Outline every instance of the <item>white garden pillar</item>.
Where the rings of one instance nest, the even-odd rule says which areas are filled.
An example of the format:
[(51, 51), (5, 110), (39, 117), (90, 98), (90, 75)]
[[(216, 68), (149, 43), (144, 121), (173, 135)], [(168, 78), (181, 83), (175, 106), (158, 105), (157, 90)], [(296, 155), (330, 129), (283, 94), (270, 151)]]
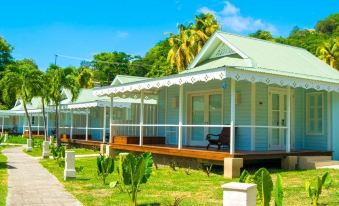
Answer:
[(106, 141), (105, 136), (106, 138), (106, 106), (104, 106), (103, 113), (103, 129), (102, 133), (104, 134), (102, 134), (103, 142), (104, 144)]
[(50, 145), (49, 141), (44, 141), (43, 144), (42, 158), (49, 158), (49, 143)]
[(1, 132), (3, 135), (4, 131), (4, 116), (2, 116), (2, 125)]
[(235, 90), (236, 84), (234, 79), (231, 79), (231, 94), (230, 115), (231, 115), (230, 122), (230, 154), (234, 154), (235, 150)]
[(256, 189), (257, 185), (255, 184), (251, 184), (235, 182), (233, 182), (222, 185), (223, 191), (223, 206), (256, 206)]
[(179, 116), (178, 133), (178, 149), (182, 149), (182, 138), (183, 140), (182, 136), (183, 132), (182, 133), (183, 117), (183, 96), (184, 90), (183, 85), (180, 85), (179, 88)]
[(85, 138), (87, 142), (88, 140), (88, 132), (89, 118), (89, 109), (87, 109), (86, 112), (86, 126), (85, 131), (86, 129), (85, 134)]
[(142, 146), (143, 144), (143, 132), (144, 116), (144, 91), (141, 91), (141, 95), (140, 97), (141, 101), (140, 106), (140, 123), (139, 134), (140, 132), (139, 137), (139, 146)]
[(289, 85), (287, 88), (287, 97), (286, 101), (287, 103), (286, 108), (287, 112), (286, 117), (287, 115), (286, 120), (287, 133), (286, 138), (286, 151), (287, 153), (291, 152), (291, 88)]
[(64, 180), (65, 180), (77, 177), (76, 176), (75, 163), (75, 152), (73, 151), (66, 151), (65, 154), (65, 163), (64, 176)]
[(8, 133), (5, 133), (4, 136), (4, 142), (6, 143), (8, 139)]
[(70, 127), (70, 140), (74, 139), (73, 138), (73, 112), (71, 109), (71, 113), (70, 122), (71, 120)]
[(49, 144), (52, 145), (54, 140), (54, 138), (51, 134), (51, 136), (49, 136)]
[(109, 137), (109, 143), (112, 143), (113, 141), (113, 130), (112, 126), (113, 122), (113, 108), (114, 104), (113, 99), (114, 101), (114, 96), (111, 96), (110, 99), (111, 104), (110, 105), (110, 118), (109, 125), (110, 123), (109, 128), (110, 128), (109, 132), (110, 130)]
[(27, 141), (27, 146), (26, 151), (31, 152), (32, 150), (32, 139), (28, 138)]

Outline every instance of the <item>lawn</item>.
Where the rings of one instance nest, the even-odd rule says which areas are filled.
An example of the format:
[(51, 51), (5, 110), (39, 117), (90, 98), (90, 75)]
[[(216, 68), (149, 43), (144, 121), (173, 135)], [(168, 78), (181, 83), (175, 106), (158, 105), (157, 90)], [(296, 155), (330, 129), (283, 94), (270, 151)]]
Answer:
[(20, 135), (9, 135), (7, 140), (6, 143), (19, 144), (26, 144), (27, 142), (27, 138), (25, 138)]
[[(82, 148), (67, 148), (66, 152), (67, 151), (72, 150), (70, 151), (75, 151), (76, 156), (77, 155), (94, 154), (99, 154), (99, 151), (95, 150), (88, 149)], [(25, 149), (24, 152), (32, 156), (37, 157), (42, 156), (42, 147), (40, 146), (35, 146), (31, 152), (27, 152)]]
[[(196, 170), (191, 170), (189, 176), (184, 169), (178, 169), (175, 171), (168, 167), (161, 167), (158, 169), (154, 169), (151, 177), (149, 181), (146, 185), (142, 185), (139, 197), (139, 203), (143, 205), (173, 205), (175, 198), (181, 198), (183, 199), (180, 205), (222, 205), (222, 190), (220, 186), (224, 183), (232, 181), (224, 178), (219, 174), (212, 174), (209, 178), (204, 172)], [(77, 174), (77, 180), (63, 181), (63, 168), (58, 167), (56, 161), (50, 160), (41, 160), (41, 164), (45, 167), (61, 181), (65, 185), (66, 189), (70, 192), (85, 205), (128, 205), (128, 196), (117, 189), (112, 189), (107, 185), (103, 185), (101, 180), (97, 176), (95, 158), (84, 158), (76, 160), (76, 167), (84, 167), (83, 171)], [(281, 174), (283, 178), (284, 193), (284, 205), (309, 205), (310, 202), (304, 188), (304, 182), (317, 175), (321, 175), (326, 171), (330, 171), (334, 181), (332, 187), (328, 190), (324, 190), (319, 202), (328, 205), (339, 205), (339, 170), (319, 170), (297, 171), (291, 171), (271, 170), (274, 181), (277, 174)], [(114, 180), (116, 176), (110, 175), (107, 182)]]
[(7, 159), (2, 153), (2, 150), (6, 148), (6, 146), (0, 146), (0, 205), (6, 205), (7, 188), (7, 180), (8, 176), (7, 171), (7, 167), (6, 163)]

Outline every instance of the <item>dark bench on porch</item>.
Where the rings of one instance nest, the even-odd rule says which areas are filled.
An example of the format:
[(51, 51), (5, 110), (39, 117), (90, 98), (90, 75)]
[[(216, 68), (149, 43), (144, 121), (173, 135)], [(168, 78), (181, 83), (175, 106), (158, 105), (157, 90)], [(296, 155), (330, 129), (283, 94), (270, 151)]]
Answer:
[[(139, 144), (139, 137), (133, 136), (114, 136), (113, 140), (114, 144)], [(143, 144), (148, 145), (161, 145), (165, 144), (165, 137), (159, 136), (144, 136), (143, 139)]]
[(207, 134), (206, 136), (206, 140), (209, 142), (207, 146), (207, 151), (211, 145), (216, 145), (218, 146), (218, 150), (220, 150), (221, 146), (223, 146), (225, 145), (229, 147), (230, 145), (230, 127), (224, 127), (221, 132), (220, 134)]

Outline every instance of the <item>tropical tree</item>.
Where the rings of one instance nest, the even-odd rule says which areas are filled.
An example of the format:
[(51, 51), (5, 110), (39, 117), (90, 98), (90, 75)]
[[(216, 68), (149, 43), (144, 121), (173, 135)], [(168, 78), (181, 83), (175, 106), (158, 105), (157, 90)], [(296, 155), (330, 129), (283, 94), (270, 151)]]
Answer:
[(191, 24), (185, 25), (182, 24), (178, 25), (179, 34), (170, 33), (170, 37), (168, 38), (169, 44), (171, 49), (169, 50), (167, 59), (172, 65), (177, 68), (178, 72), (183, 71), (198, 53), (203, 46), (211, 35), (221, 27), (219, 25), (213, 14), (201, 14), (195, 17), (195, 24)]
[(40, 83), (40, 89), (38, 90), (36, 95), (39, 97), (40, 97), (42, 106), (42, 112), (44, 124), (44, 138), (46, 142), (47, 140), (47, 127), (48, 127), (47, 123), (46, 110), (45, 105), (48, 105), (50, 101), (50, 85), (48, 77), (46, 73), (40, 72), (40, 79), (39, 77)]
[(318, 57), (325, 62), (335, 69), (339, 70), (339, 38), (335, 38), (337, 39), (332, 39), (323, 43), (319, 48), (318, 46), (317, 53), (316, 51)]
[(5, 101), (11, 101), (11, 97), (15, 94), (16, 99), (21, 100), (24, 108), (25, 113), (29, 128), (29, 138), (32, 138), (31, 130), (32, 131), (30, 116), (27, 108), (27, 104), (31, 103), (32, 98), (36, 95), (36, 91), (40, 91), (40, 72), (37, 67), (35, 63), (31, 60), (27, 59), (23, 59), (15, 62), (9, 65), (6, 69), (0, 82), (0, 85), (2, 89), (2, 96)]
[(59, 125), (59, 118), (60, 104), (63, 99), (63, 91), (64, 89), (68, 89), (71, 93), (72, 97), (72, 101), (75, 101), (79, 95), (80, 87), (77, 75), (73, 68), (66, 68), (64, 69), (59, 67), (55, 65), (49, 65), (51, 66), (47, 69), (46, 73), (49, 83), (50, 90), (49, 91), (49, 97), (55, 107), (55, 125), (57, 144), (59, 147), (61, 144), (60, 140)]
[(77, 77), (78, 75), (78, 81), (81, 88), (85, 88), (90, 89), (88, 88), (93, 88), (94, 84), (94, 74), (92, 70), (88, 67), (85, 67), (83, 66), (79, 68), (77, 72), (78, 72)]
[[(5, 70), (6, 66), (12, 63), (13, 61), (13, 59), (11, 55), (13, 48), (5, 39), (0, 36), (0, 79), (2, 78), (2, 74), (1, 73)], [(16, 99), (15, 100), (15, 96), (13, 96), (9, 98), (11, 100), (6, 102), (1, 99), (0, 102), (0, 108), (3, 109), (7, 109), (13, 105)], [(2, 92), (0, 89), (0, 96), (2, 96)]]
[(270, 41), (274, 41), (274, 39), (272, 35), (269, 31), (259, 30), (254, 33), (248, 35), (251, 37), (261, 39)]

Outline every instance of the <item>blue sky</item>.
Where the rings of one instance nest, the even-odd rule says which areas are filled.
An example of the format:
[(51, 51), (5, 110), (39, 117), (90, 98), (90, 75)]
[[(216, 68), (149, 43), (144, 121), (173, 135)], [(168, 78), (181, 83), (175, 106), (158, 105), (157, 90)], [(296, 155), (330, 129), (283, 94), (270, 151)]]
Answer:
[[(247, 34), (259, 29), (269, 30), (275, 35), (286, 36), (295, 25), (304, 28), (313, 28), (317, 21), (331, 14), (339, 11), (339, 4), (337, 0), (290, 0), (280, 1), (264, 0), (258, 1), (244, 0), (238, 1), (232, 0), (228, 1), (208, 0), (185, 0), (141, 1), (127, 0), (115, 1), (103, 0), (89, 1), (85, 0), (81, 1), (57, 0), (52, 1), (40, 0), (32, 1), (0, 0), (0, 35), (15, 47), (13, 54), (16, 59), (33, 58), (43, 71), (54, 59), (54, 53), (91, 59), (92, 55), (102, 51), (122, 51), (136, 55), (142, 55), (157, 42), (166, 37), (165, 32), (176, 32), (176, 23), (188, 23), (193, 21), (195, 15), (201, 12), (211, 12), (215, 14), (222, 25), (222, 30), (240, 34)], [(78, 66), (80, 61), (63, 58), (58, 58), (58, 64), (63, 66), (72, 65)]]

